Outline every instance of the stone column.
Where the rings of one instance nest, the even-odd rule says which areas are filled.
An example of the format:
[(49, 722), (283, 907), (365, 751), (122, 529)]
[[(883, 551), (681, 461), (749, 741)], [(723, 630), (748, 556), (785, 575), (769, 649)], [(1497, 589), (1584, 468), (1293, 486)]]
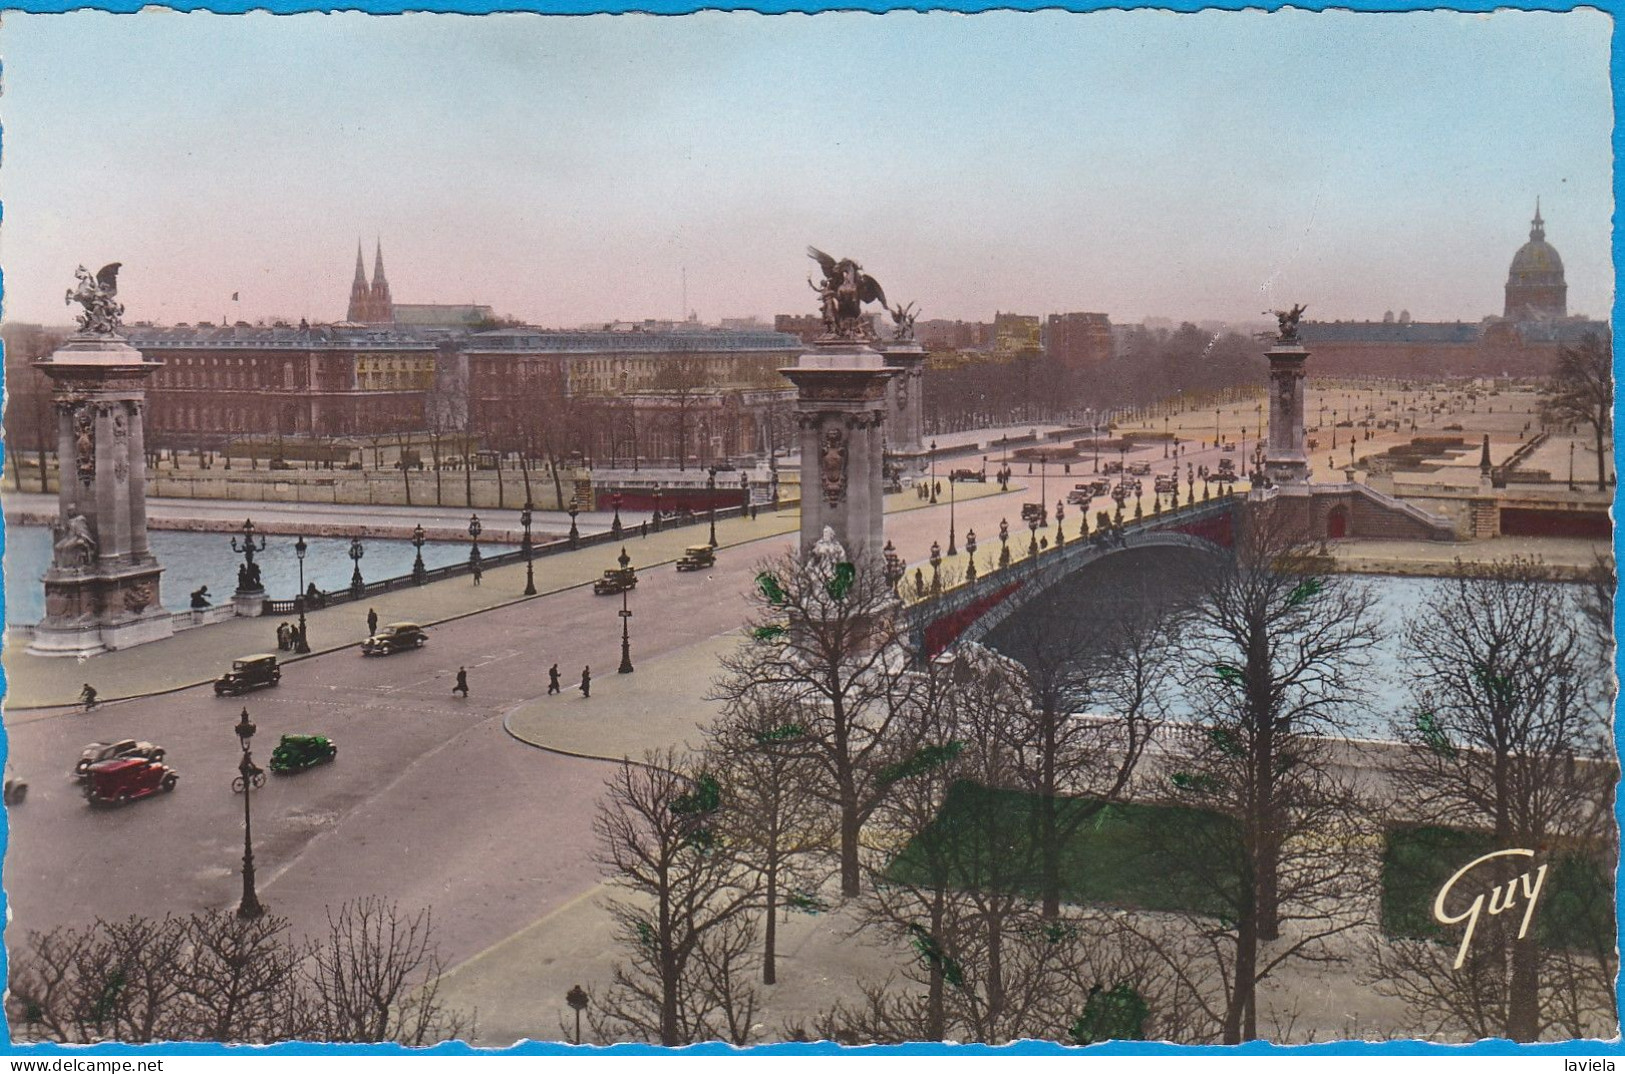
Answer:
[(146, 361), (141, 353), (117, 335), (78, 334), (35, 366), (52, 379), (59, 429), (59, 518), (53, 535), (53, 562), (43, 577), (47, 615), (36, 627), (28, 651), (34, 655), (83, 656), (170, 636), (172, 623), (160, 600), (161, 569), (147, 542), (144, 496), (145, 465), (143, 420), (145, 380), (160, 363)]
[(883, 439), (888, 408), (886, 386), (897, 370), (887, 367), (881, 354), (859, 341), (817, 341), (795, 366), (779, 371), (799, 389), (796, 412), (801, 449), (801, 552), (806, 556), (828, 526), (853, 563), (879, 562), (883, 546)]
[(910, 483), (926, 470), (928, 461), (923, 432), (923, 382), (926, 353), (917, 341), (911, 341), (891, 342), (879, 345), (888, 366), (898, 370), (887, 386), (888, 411), (887, 416), (888, 442), (887, 449), (890, 456), (901, 464), (905, 481)]
[(1268, 353), (1270, 380), (1269, 439), (1266, 447), (1264, 468), (1268, 479), (1277, 484), (1308, 482), (1309, 467), (1305, 444), (1305, 364), (1309, 353), (1295, 341), (1277, 343)]

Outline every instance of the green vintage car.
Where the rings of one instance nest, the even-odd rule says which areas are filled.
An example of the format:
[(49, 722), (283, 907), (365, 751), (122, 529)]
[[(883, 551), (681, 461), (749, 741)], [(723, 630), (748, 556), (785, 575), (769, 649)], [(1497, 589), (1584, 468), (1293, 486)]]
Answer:
[(272, 771), (278, 773), (291, 773), (334, 760), (336, 756), (336, 743), (325, 736), (315, 735), (283, 734), (276, 748), (272, 752), (269, 764)]

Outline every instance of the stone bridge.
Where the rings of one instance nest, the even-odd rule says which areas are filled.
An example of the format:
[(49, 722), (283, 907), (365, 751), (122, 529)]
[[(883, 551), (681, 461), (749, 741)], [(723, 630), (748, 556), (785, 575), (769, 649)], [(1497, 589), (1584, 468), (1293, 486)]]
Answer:
[[(940, 591), (928, 591), (905, 605), (915, 651), (928, 660), (960, 641), (977, 641), (1019, 609), (1092, 564), (1127, 551), (1156, 547), (1211, 551), (1231, 546), (1234, 514), (1243, 507), (1247, 495), (1241, 492), (1154, 513), (1085, 539), (1072, 538), (1016, 560), (1003, 568), (989, 570), (968, 581), (962, 577), (942, 580)], [(913, 588), (905, 583), (901, 592), (907, 602)]]

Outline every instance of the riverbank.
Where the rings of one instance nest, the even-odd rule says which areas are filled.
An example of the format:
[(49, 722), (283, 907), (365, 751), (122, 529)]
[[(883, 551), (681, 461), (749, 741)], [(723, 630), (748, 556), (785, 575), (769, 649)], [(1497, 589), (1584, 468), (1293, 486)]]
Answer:
[(1553, 581), (1576, 581), (1589, 575), (1601, 560), (1612, 561), (1612, 545), (1609, 541), (1578, 538), (1501, 537), (1467, 542), (1440, 542), (1397, 540), (1351, 539), (1330, 542), (1330, 550), (1338, 572), (1413, 577), (1444, 577), (1458, 573), (1483, 574), (1492, 566), (1516, 558), (1531, 560)]

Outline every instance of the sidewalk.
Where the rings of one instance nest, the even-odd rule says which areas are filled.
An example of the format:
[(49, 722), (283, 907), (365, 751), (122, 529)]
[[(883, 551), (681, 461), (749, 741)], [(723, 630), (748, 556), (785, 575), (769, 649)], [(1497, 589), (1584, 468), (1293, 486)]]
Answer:
[[(183, 632), (165, 640), (80, 660), (30, 656), (20, 647), (7, 647), (3, 654), (7, 710), (12, 711), (74, 705), (83, 683), (91, 681), (105, 701), (171, 691), (214, 680), (235, 658), (249, 653), (274, 652), (277, 617), (235, 619)], [(522, 562), (486, 570), (478, 588), (466, 576), (380, 594), (369, 599), (306, 612), (312, 655), (356, 645), (365, 637), (366, 609), (374, 608), (382, 622), (403, 619), (430, 625), (590, 583), (612, 565), (619, 548), (599, 546), (538, 558), (533, 562), (538, 596), (523, 598), (525, 566)], [(638, 569), (672, 563), (688, 545), (706, 542), (709, 532), (704, 522), (638, 537), (629, 530), (624, 544)], [(757, 520), (723, 518), (716, 523), (719, 547), (735, 546), (797, 531), (800, 511), (795, 508), (759, 513)], [(926, 506), (911, 492), (886, 497), (886, 512), (900, 513)], [(992, 483), (961, 493), (966, 500), (997, 493), (998, 485)], [(302, 659), (289, 654), (285, 663)]]

